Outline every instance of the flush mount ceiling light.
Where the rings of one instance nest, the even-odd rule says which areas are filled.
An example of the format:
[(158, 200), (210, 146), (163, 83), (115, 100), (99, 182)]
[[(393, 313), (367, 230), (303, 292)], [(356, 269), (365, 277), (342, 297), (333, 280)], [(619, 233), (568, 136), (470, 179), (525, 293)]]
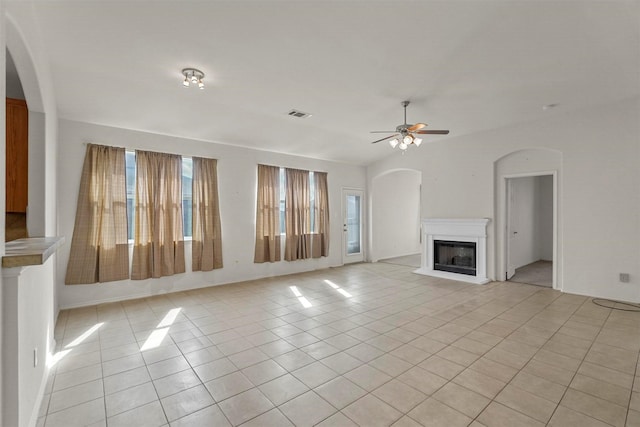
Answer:
[(193, 68), (186, 68), (181, 71), (184, 77), (183, 84), (184, 87), (188, 87), (192, 84), (197, 85), (199, 89), (204, 89), (204, 84), (203, 80), (205, 76), (203, 72), (197, 69)]
[(388, 140), (388, 142), (393, 149), (397, 147), (404, 152), (412, 144), (418, 147), (422, 143), (422, 139), (416, 135), (427, 134), (445, 135), (449, 133), (449, 130), (426, 130), (424, 129), (427, 125), (423, 123), (411, 124), (407, 124), (406, 113), (407, 106), (410, 104), (410, 101), (403, 101), (402, 105), (404, 109), (404, 124), (398, 125), (394, 131), (373, 131), (370, 133), (394, 133), (394, 134), (372, 142), (375, 144), (382, 141)]

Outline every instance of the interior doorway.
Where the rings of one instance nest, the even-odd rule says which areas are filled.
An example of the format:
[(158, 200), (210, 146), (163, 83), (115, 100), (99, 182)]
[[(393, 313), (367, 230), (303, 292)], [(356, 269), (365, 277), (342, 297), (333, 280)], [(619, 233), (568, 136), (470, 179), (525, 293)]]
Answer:
[(554, 287), (554, 248), (555, 224), (554, 213), (555, 195), (554, 174), (511, 177), (506, 178), (506, 223), (505, 238), (506, 279), (510, 281), (548, 287)]

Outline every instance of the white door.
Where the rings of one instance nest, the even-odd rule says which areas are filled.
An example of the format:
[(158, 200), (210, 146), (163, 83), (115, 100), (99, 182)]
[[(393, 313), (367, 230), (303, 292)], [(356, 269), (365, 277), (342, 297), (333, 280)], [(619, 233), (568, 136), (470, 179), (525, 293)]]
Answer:
[(506, 202), (507, 213), (506, 232), (507, 237), (506, 242), (506, 264), (507, 268), (506, 275), (506, 280), (508, 280), (515, 275), (515, 258), (513, 252), (516, 246), (517, 230), (518, 227), (517, 222), (517, 216), (514, 209), (515, 203), (516, 192), (513, 190), (512, 179), (506, 179), (506, 186), (507, 193)]
[(363, 202), (363, 191), (359, 190), (343, 189), (343, 264), (364, 261), (362, 234), (363, 229), (362, 222), (363, 214), (362, 210)]

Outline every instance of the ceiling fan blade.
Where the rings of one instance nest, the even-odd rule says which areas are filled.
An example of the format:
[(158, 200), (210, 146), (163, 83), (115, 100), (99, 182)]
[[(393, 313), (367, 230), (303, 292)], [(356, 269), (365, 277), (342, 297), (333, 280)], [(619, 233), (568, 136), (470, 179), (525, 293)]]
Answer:
[(389, 139), (393, 137), (399, 136), (399, 134), (394, 134), (396, 135), (391, 135), (386, 137), (372, 142), (372, 144), (373, 144)]
[(369, 133), (393, 133), (398, 131), (394, 130), (392, 131), (372, 131)]
[(419, 134), (432, 134), (445, 135), (449, 134), (450, 131), (448, 130), (425, 130), (421, 131), (416, 131), (412, 133)]
[(423, 123), (417, 123), (411, 126), (412, 127), (407, 128), (407, 131), (412, 132), (419, 130), (427, 126), (427, 124)]

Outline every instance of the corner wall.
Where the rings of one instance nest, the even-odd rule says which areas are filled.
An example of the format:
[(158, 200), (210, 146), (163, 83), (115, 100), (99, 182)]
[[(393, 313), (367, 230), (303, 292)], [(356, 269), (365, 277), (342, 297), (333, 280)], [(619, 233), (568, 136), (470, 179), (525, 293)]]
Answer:
[[(78, 122), (60, 120), (60, 144), (58, 154), (60, 175), (58, 206), (60, 233), (68, 243), (58, 252), (57, 292), (61, 308), (76, 307), (117, 300), (128, 299), (271, 276), (287, 274), (342, 265), (342, 238), (341, 191), (343, 187), (365, 188), (366, 172), (363, 167), (206, 142)], [(218, 178), (223, 245), (223, 258), (224, 268), (210, 272), (191, 272), (191, 243), (186, 241), (185, 248), (187, 272), (167, 277), (137, 281), (130, 280), (90, 285), (65, 285), (64, 281), (73, 229), (82, 164), (86, 149), (85, 142), (180, 154), (186, 156), (200, 156), (218, 159)], [(330, 256), (322, 259), (258, 264), (253, 263), (255, 232), (257, 163), (328, 172), (330, 215)]]
[[(7, 280), (2, 284), (2, 368), (2, 407), (1, 422), (8, 426), (26, 426), (35, 424), (48, 373), (45, 363), (49, 352), (54, 350), (53, 331), (57, 310), (54, 284), (56, 255), (54, 253), (44, 266), (26, 268), (14, 282), (19, 280), (19, 291), (13, 292), (8, 291)], [(1, 40), (0, 47), (1, 52), (0, 69), (5, 74), (5, 49), (10, 50), (19, 74), (30, 111), (38, 114), (38, 126), (29, 128), (30, 133), (37, 131), (40, 135), (39, 146), (33, 151), (30, 145), (30, 161), (34, 155), (38, 159), (38, 164), (29, 167), (38, 169), (38, 189), (32, 193), (40, 198), (37, 203), (30, 199), (30, 212), (40, 219), (40, 228), (43, 234), (54, 237), (57, 231), (56, 204), (57, 111), (47, 54), (43, 46), (33, 8), (25, 2), (10, 2), (0, 1)], [(5, 163), (5, 107), (3, 102), (0, 114), (1, 131), (0, 158), (1, 165)], [(5, 197), (5, 176), (1, 173), (0, 184), (0, 211), (4, 211)], [(0, 223), (0, 255), (4, 254), (4, 214)], [(33, 348), (39, 348), (39, 366), (33, 366)], [(5, 79), (2, 78), (0, 95), (5, 96)], [(15, 313), (22, 313), (22, 317), (16, 320)], [(30, 194), (34, 184), (30, 181)], [(12, 353), (9, 358), (9, 346)]]
[[(638, 302), (640, 297), (640, 171), (638, 167), (640, 155), (640, 100), (638, 97), (595, 108), (563, 113), (559, 111), (547, 119), (438, 141), (434, 136), (406, 155), (390, 150), (389, 157), (367, 167), (368, 181), (387, 170), (408, 168), (422, 171), (422, 217), (445, 218), (492, 218), (488, 231), (488, 277), (496, 279), (496, 203), (494, 175), (494, 162), (510, 153), (530, 148), (546, 148), (559, 151), (562, 157), (562, 170), (560, 176), (559, 203), (562, 207), (559, 219), (562, 230), (558, 237), (559, 256), (562, 290), (566, 292)], [(630, 273), (631, 283), (618, 283), (618, 272)]]
[[(8, 409), (6, 408), (4, 392), (4, 385), (7, 380), (5, 368), (5, 327), (5, 314), (3, 309), (5, 301), (4, 289), (2, 276), (0, 273), (0, 423), (2, 422)], [(0, 1), (0, 72), (6, 75), (6, 30), (5, 5), (3, 1)], [(0, 106), (0, 165), (4, 165), (3, 170), (6, 168), (6, 102), (2, 102)], [(4, 213), (6, 209), (6, 173), (0, 173), (0, 212)], [(0, 258), (5, 254), (5, 232), (6, 220), (5, 215), (0, 215)], [(6, 98), (6, 78), (0, 78), (0, 99)]]

